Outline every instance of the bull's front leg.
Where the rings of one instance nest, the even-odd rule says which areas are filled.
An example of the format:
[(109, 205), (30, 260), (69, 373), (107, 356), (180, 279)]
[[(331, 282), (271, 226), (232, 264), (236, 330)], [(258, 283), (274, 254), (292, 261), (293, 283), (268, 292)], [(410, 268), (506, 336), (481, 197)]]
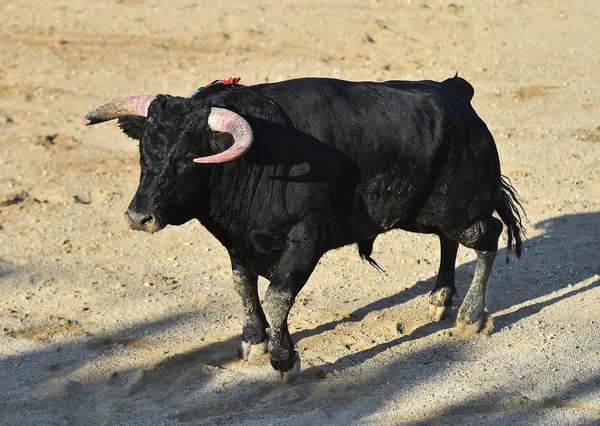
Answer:
[(266, 332), (268, 324), (261, 306), (258, 294), (258, 276), (246, 266), (246, 262), (241, 258), (237, 257), (231, 250), (229, 251), (232, 267), (232, 276), (235, 290), (241, 297), (243, 304), (245, 316), (242, 331), (242, 335), (241, 354), (243, 359), (252, 361), (258, 359), (267, 352), (267, 344), (268, 336)]
[(288, 330), (288, 316), (297, 295), (308, 279), (323, 253), (322, 246), (318, 240), (319, 232), (309, 232), (306, 227), (301, 226), (292, 231), (266, 293), (264, 303), (265, 311), (270, 323), (270, 336), (268, 348), (271, 363), (274, 369), (279, 372), (284, 383), (290, 383), (298, 376), (300, 369), (300, 360)]

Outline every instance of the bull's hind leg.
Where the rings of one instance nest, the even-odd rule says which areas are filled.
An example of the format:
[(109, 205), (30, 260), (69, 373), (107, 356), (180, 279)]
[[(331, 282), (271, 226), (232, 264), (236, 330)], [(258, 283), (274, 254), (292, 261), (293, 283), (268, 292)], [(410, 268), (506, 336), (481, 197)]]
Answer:
[(268, 324), (259, 300), (257, 284), (258, 280), (258, 276), (246, 267), (245, 263), (242, 259), (237, 257), (230, 251), (234, 288), (241, 298), (243, 303), (245, 316), (242, 332), (242, 336), (241, 355), (244, 360), (254, 360), (258, 359), (267, 352), (267, 342), (268, 338), (266, 331)]
[(456, 327), (458, 333), (465, 337), (470, 336), (476, 333), (480, 330), (482, 325), (485, 306), (485, 296), (487, 283), (492, 266), (496, 255), (496, 251), (482, 251), (476, 250), (477, 256), (477, 261), (474, 276), (470, 287), (458, 312)]
[(498, 239), (502, 230), (502, 223), (497, 219), (490, 216), (489, 218), (477, 221), (458, 236), (458, 241), (467, 247), (472, 248), (477, 252), (477, 261), (474, 276), (470, 287), (458, 312), (456, 326), (458, 333), (464, 336), (469, 336), (478, 332), (481, 328), (483, 321), (485, 305), (485, 297), (487, 284), (491, 269), (496, 255)]
[(452, 305), (452, 297), (456, 294), (455, 281), (455, 265), (458, 247), (458, 243), (440, 233), (441, 260), (435, 286), (429, 297), (429, 318), (437, 322), (443, 319), (444, 314), (448, 307)]

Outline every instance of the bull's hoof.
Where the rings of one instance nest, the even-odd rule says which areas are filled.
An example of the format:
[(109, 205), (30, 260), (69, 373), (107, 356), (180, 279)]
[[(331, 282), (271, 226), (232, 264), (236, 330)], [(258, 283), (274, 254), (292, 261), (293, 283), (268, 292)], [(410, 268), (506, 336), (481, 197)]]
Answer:
[(438, 322), (444, 319), (445, 311), (446, 313), (447, 307), (445, 306), (439, 306), (431, 304), (429, 304), (429, 309), (428, 318), (433, 321)]
[(472, 323), (468, 323), (457, 321), (456, 326), (456, 332), (458, 336), (463, 337), (470, 337), (476, 334), (481, 330), (483, 322), (483, 316), (476, 321)]
[(280, 376), (283, 383), (284, 384), (289, 384), (293, 382), (299, 375), (300, 371), (300, 359), (297, 353), (295, 355), (294, 364), (290, 370), (286, 371), (280, 371)]
[(250, 361), (254, 361), (260, 359), (267, 351), (267, 341), (261, 343), (255, 344), (250, 344), (246, 342), (242, 341), (241, 350), (241, 355), (243, 360)]

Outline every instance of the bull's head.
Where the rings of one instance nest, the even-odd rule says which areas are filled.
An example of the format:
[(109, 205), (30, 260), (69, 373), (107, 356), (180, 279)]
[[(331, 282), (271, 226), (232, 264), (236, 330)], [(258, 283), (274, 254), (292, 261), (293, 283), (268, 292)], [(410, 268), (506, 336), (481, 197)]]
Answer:
[[(138, 189), (125, 214), (130, 228), (153, 233), (163, 228), (168, 224), (178, 225), (196, 217), (197, 206), (201, 205), (203, 194), (201, 185), (204, 170), (195, 163), (220, 163), (235, 160), (247, 152), (253, 141), (253, 132), (248, 122), (239, 115), (229, 110), (215, 107), (207, 109), (202, 101), (161, 95), (157, 96), (144, 95), (129, 97), (108, 103), (88, 113), (82, 120), (86, 126), (118, 118), (121, 129), (130, 137), (139, 140), (141, 173)], [(214, 154), (219, 148), (230, 142), (233, 137), (233, 144), (223, 152)]]

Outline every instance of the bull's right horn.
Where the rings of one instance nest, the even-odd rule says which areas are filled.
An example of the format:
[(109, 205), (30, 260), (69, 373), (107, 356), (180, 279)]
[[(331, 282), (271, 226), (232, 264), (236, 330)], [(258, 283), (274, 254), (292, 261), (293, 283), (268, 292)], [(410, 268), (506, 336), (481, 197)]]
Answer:
[(124, 116), (130, 115), (147, 116), (149, 107), (152, 101), (156, 99), (156, 95), (141, 95), (137, 96), (132, 96), (112, 101), (101, 106), (89, 112), (82, 120), (84, 125), (91, 125), (115, 119)]
[(253, 132), (251, 126), (245, 119), (235, 112), (222, 108), (216, 107), (212, 107), (208, 119), (208, 124), (211, 130), (219, 132), (226, 132), (231, 134), (234, 139), (234, 144), (223, 152), (211, 156), (195, 158), (193, 161), (197, 163), (220, 163), (232, 161), (243, 156), (250, 148), (253, 142)]

